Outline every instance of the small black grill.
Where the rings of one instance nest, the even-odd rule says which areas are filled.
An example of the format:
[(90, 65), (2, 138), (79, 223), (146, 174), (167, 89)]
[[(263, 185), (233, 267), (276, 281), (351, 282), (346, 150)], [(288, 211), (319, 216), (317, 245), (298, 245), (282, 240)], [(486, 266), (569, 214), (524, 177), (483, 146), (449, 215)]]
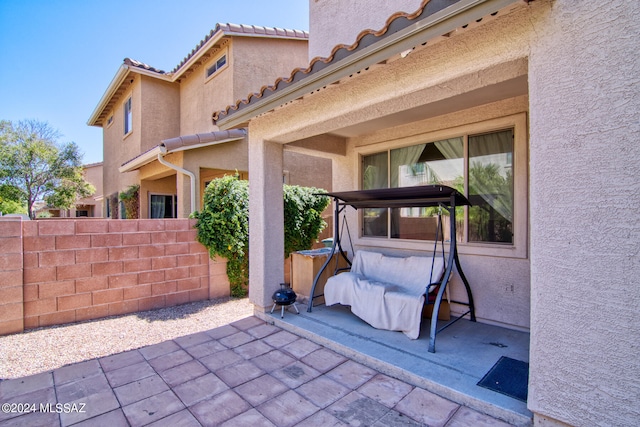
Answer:
[(285, 309), (292, 305), (296, 311), (297, 314), (299, 314), (296, 304), (297, 295), (291, 288), (288, 283), (280, 283), (281, 288), (275, 292), (272, 297), (274, 304), (271, 310), (272, 314), (276, 306), (281, 306), (281, 318), (283, 318)]

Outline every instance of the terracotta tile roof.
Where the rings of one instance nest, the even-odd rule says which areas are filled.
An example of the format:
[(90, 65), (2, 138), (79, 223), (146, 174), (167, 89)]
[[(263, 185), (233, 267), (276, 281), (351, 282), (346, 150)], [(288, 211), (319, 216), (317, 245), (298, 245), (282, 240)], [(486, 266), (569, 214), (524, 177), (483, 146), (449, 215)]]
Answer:
[(308, 39), (310, 34), (306, 31), (290, 29), (285, 29), (273, 27), (266, 27), (251, 25), (234, 24), (228, 23), (224, 24), (218, 22), (215, 27), (200, 42), (170, 73), (173, 73), (180, 69), (187, 62), (215, 35), (219, 32), (229, 35), (249, 36), (260, 37), (289, 38), (293, 38)]
[(165, 71), (156, 68), (142, 62), (129, 58), (125, 58), (123, 62), (124, 62), (124, 64), (129, 66), (139, 68), (156, 73), (161, 74), (166, 74)]
[(258, 92), (249, 94), (246, 99), (239, 100), (234, 104), (227, 106), (225, 110), (213, 113), (212, 119), (214, 124), (220, 119), (230, 115), (248, 105), (254, 102), (305, 78), (335, 62), (339, 61), (347, 57), (352, 53), (357, 51), (374, 43), (386, 36), (394, 33), (412, 24), (424, 15), (433, 13), (433, 11), (427, 11), (427, 6), (431, 0), (423, 0), (419, 9), (413, 13), (397, 12), (389, 17), (382, 29), (376, 31), (368, 29), (359, 33), (354, 43), (350, 45), (340, 44), (335, 46), (328, 57), (314, 57), (307, 68), (297, 68), (293, 70), (288, 78), (284, 77), (278, 78), (273, 85), (262, 86)]

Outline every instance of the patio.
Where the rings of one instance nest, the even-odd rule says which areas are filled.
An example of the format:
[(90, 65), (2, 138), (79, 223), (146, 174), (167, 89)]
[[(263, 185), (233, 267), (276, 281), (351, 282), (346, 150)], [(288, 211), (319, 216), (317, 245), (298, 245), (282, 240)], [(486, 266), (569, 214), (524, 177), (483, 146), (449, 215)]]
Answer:
[[(517, 331), (463, 319), (455, 323), (437, 335), (436, 344), (436, 353), (427, 353), (429, 320), (424, 319), (419, 340), (410, 340), (402, 333), (374, 329), (351, 313), (348, 307), (338, 305), (329, 307), (321, 305), (314, 307), (312, 313), (308, 313), (305, 307), (300, 309), (300, 315), (296, 315), (292, 309), (281, 319), (279, 311), (266, 316), (267, 320), (285, 329), (316, 342), (367, 366), (416, 386), (426, 389), (456, 402), (518, 425), (531, 424), (532, 415), (524, 402), (476, 385), (502, 356), (526, 362), (529, 362), (529, 334)], [(438, 323), (439, 327), (446, 322)]]
[[(269, 323), (252, 316), (228, 325), (113, 355), (74, 364), (36, 375), (0, 382), (0, 399), (3, 404), (0, 426), (40, 425), (55, 426), (137, 426), (141, 425), (172, 426), (225, 425), (229, 426), (362, 425), (498, 426), (507, 424), (437, 395), (414, 381), (417, 377), (408, 372), (401, 375), (402, 381), (388, 375), (393, 369), (381, 360), (370, 365), (373, 359), (355, 348), (361, 341), (375, 343), (369, 335), (351, 335), (354, 346), (348, 355), (342, 343), (341, 353), (315, 341), (328, 341), (326, 330), (332, 325), (305, 315), (286, 315), (283, 322), (279, 317), (267, 316)], [(443, 332), (437, 343), (439, 352), (428, 365), (441, 372), (454, 370), (446, 366), (448, 342)], [(404, 350), (401, 363), (408, 363), (426, 357)], [(399, 351), (387, 345), (380, 358)], [(301, 326), (315, 323), (315, 332)], [(317, 309), (312, 315), (320, 317), (323, 310)], [(336, 337), (346, 332), (335, 329)], [(453, 328), (449, 333), (461, 337)], [(456, 375), (461, 378), (468, 374), (460, 372)], [(523, 425), (515, 418), (511, 423)], [(508, 349), (514, 350), (510, 340)]]

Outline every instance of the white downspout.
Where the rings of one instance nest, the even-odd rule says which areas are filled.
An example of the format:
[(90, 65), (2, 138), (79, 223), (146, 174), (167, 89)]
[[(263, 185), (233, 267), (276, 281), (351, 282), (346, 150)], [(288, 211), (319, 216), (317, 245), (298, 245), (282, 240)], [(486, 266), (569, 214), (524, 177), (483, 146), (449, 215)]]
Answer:
[(190, 194), (191, 192), (190, 209), (190, 215), (196, 211), (196, 179), (195, 174), (187, 170), (166, 161), (163, 156), (167, 152), (165, 147), (160, 146), (160, 152), (157, 157), (158, 161), (162, 164), (172, 169), (182, 173), (190, 177), (191, 188)]

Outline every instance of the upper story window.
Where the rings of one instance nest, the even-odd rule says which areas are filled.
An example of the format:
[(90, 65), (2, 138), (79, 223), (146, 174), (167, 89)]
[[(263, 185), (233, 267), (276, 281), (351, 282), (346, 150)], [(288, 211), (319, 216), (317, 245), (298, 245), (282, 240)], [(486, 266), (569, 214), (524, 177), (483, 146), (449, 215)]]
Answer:
[(113, 115), (110, 115), (107, 120), (107, 127), (110, 127), (113, 123)]
[(226, 53), (225, 53), (216, 60), (211, 66), (206, 69), (206, 78), (208, 78), (215, 74), (218, 71), (224, 67), (227, 63), (227, 57)]
[(124, 135), (125, 135), (129, 134), (132, 130), (132, 100), (130, 96), (124, 104)]
[[(526, 254), (526, 215), (527, 210), (526, 177), (526, 128), (521, 117), (503, 128), (485, 127), (493, 130), (483, 132), (482, 126), (470, 126), (457, 136), (416, 144), (419, 140), (412, 138), (413, 146), (392, 146), (387, 150), (367, 153), (361, 156), (361, 189), (406, 187), (429, 184), (441, 184), (455, 188), (469, 198), (472, 207), (457, 207), (457, 241), (466, 244), (479, 244), (488, 248), (515, 248), (522, 249), (510, 254), (519, 257)], [(437, 208), (362, 209), (361, 237), (385, 238), (392, 242), (396, 239), (419, 240), (433, 240), (435, 236)]]

